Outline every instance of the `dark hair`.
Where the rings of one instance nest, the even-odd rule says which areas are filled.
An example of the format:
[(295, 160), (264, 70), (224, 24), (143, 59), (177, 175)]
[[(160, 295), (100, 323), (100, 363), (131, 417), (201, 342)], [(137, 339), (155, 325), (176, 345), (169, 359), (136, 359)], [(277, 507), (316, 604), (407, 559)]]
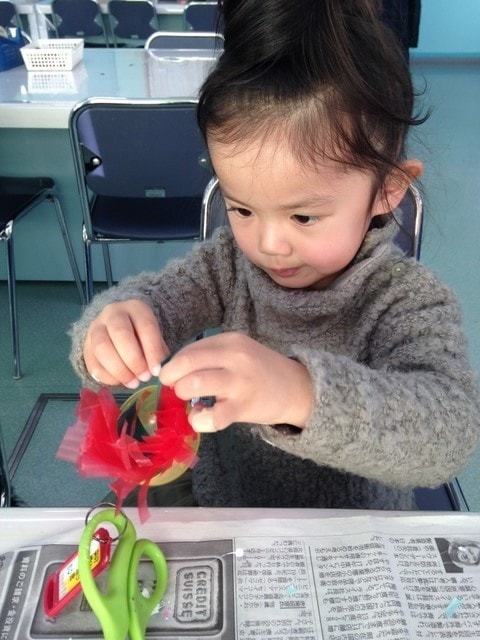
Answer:
[(315, 163), (319, 158), (328, 158), (344, 164), (372, 171), (377, 179), (377, 186), (381, 186), (387, 174), (404, 159), (406, 136), (409, 126), (420, 124), (426, 119), (413, 116), (414, 93), (407, 63), (394, 36), (379, 19), (379, 8), (374, 0), (218, 0), (224, 26), (225, 48), (217, 64), (201, 88), (198, 109), (198, 123), (206, 139), (209, 134), (223, 142), (240, 142), (256, 135), (270, 135), (279, 131), (287, 136), (293, 152), (303, 162)]

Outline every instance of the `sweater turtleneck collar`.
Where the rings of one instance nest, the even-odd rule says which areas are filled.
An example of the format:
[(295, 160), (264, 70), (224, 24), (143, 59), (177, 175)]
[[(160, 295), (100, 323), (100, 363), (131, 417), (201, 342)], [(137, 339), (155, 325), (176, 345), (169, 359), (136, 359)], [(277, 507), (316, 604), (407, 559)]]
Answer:
[(315, 313), (335, 313), (351, 301), (371, 274), (376, 271), (391, 252), (397, 250), (392, 241), (399, 227), (392, 216), (383, 216), (381, 220), (369, 229), (360, 248), (349, 266), (333, 281), (323, 289), (292, 289), (283, 287), (274, 282), (265, 272), (254, 265), (241, 254), (239, 267), (243, 269), (246, 276), (249, 289), (253, 300), (262, 300), (262, 305), (267, 305), (272, 311), (276, 310), (283, 315), (290, 310), (296, 314), (305, 315), (310, 310)]

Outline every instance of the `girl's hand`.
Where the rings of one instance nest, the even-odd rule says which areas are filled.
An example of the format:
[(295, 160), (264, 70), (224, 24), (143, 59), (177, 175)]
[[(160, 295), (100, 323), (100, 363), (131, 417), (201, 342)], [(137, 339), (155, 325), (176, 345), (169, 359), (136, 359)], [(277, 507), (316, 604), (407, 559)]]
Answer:
[(187, 400), (200, 396), (216, 396), (216, 404), (211, 408), (192, 409), (188, 420), (196, 431), (214, 431), (224, 429), (234, 422), (248, 422), (264, 424), (286, 423), (300, 427), (305, 427), (313, 405), (313, 389), (308, 371), (302, 364), (275, 351), (240, 333), (230, 332), (206, 338), (189, 345), (181, 350), (161, 369), (160, 378), (162, 384), (173, 386), (178, 397)]
[(138, 387), (140, 381), (147, 382), (152, 375), (158, 375), (161, 361), (169, 354), (169, 350), (162, 337), (157, 319), (148, 304), (136, 299), (108, 304), (89, 326), (84, 346), (83, 355), (87, 370), (97, 382), (108, 385), (123, 385), (131, 389)]

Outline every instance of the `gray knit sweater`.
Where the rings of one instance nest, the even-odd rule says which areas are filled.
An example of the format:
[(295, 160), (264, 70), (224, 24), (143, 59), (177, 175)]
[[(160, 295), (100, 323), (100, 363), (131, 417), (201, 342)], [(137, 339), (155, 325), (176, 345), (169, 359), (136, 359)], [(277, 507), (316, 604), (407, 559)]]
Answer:
[(206, 327), (243, 332), (264, 344), (305, 364), (311, 376), (315, 391), (314, 409), (306, 426), (301, 432), (271, 426), (236, 424), (219, 433), (202, 435), (200, 459), (193, 472), (194, 494), (200, 506), (248, 506), (412, 509), (412, 487), (433, 487), (450, 479), (464, 466), (480, 435), (479, 397), (467, 356), (458, 306), (450, 290), (423, 266), (403, 256), (391, 241), (396, 227), (393, 221), (380, 228), (370, 229), (350, 268), (325, 290), (294, 290), (280, 287), (239, 252), (228, 228), (219, 229), (211, 240), (197, 246), (185, 259), (172, 261), (160, 274), (142, 273), (97, 296), (72, 329), (73, 345), (72, 362), (85, 382), (89, 382), (82, 358), (82, 347), (89, 322), (110, 302), (132, 298), (142, 299), (154, 308), (165, 339), (172, 352)]

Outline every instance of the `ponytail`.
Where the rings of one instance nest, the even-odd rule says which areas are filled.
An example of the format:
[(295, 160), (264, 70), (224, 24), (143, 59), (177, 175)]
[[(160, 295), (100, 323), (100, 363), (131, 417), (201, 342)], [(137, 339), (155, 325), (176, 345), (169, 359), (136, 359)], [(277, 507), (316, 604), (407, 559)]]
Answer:
[(408, 68), (399, 45), (379, 17), (380, 8), (376, 0), (219, 0), (224, 25), (225, 49), (217, 65), (201, 88), (198, 111), (199, 125), (205, 137), (212, 135), (226, 142), (238, 141), (270, 131), (281, 122), (295, 152), (305, 161), (315, 162), (322, 157), (374, 171), (382, 182), (386, 174), (402, 160), (408, 127), (422, 123), (425, 119), (413, 117), (414, 93)]

